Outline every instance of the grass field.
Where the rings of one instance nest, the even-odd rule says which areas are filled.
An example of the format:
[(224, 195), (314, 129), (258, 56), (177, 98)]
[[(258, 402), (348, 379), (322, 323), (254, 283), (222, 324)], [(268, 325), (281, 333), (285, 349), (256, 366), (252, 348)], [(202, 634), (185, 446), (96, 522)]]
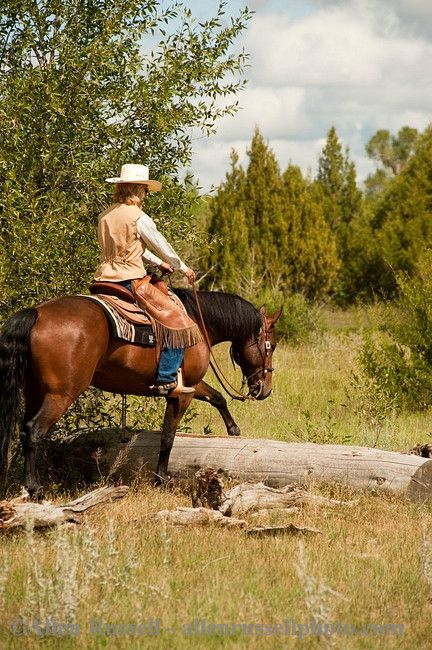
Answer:
[[(93, 515), (80, 528), (64, 528), (41, 535), (31, 532), (2, 539), (0, 586), (1, 647), (22, 648), (50, 647), (81, 648), (321, 648), (430, 648), (431, 640), (429, 617), (432, 613), (432, 510), (394, 497), (350, 494), (345, 490), (333, 488), (330, 495), (356, 500), (351, 506), (308, 506), (288, 520), (320, 529), (320, 536), (253, 539), (241, 532), (216, 529), (173, 529), (148, 519), (151, 512), (190, 503), (188, 495), (178, 491), (166, 492), (141, 484), (122, 500)], [(232, 411), (245, 436), (369, 445), (405, 451), (417, 442), (430, 441), (431, 413), (395, 416), (389, 403), (373, 404), (353, 380), (356, 354), (361, 341), (361, 329), (369, 324), (363, 313), (327, 315), (326, 334), (298, 348), (279, 346), (275, 354), (274, 394), (264, 403), (232, 404)], [(190, 426), (193, 432), (224, 433), (223, 424), (215, 410), (200, 404)], [(271, 523), (287, 522), (287, 515), (273, 515)], [(227, 351), (221, 347), (220, 357), (225, 360)], [(321, 633), (328, 623), (327, 635)]]

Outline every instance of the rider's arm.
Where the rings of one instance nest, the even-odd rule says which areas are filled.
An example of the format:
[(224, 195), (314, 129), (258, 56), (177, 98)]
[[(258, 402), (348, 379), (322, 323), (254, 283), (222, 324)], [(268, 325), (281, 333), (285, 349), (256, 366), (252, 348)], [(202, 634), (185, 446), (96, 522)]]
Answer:
[(163, 260), (154, 254), (149, 250), (146, 248), (144, 251), (143, 256), (144, 260), (150, 264), (150, 265), (157, 266), (161, 266), (159, 265), (163, 263)]
[[(155, 223), (149, 216), (144, 213), (137, 221), (137, 232), (139, 237), (143, 240), (145, 244), (153, 249), (160, 257), (164, 261), (171, 265), (174, 269), (185, 273), (189, 270), (186, 264), (180, 258), (166, 239), (157, 229)], [(161, 260), (155, 256), (149, 251), (145, 250), (144, 255), (146, 260), (155, 263), (155, 257), (158, 261), (157, 264), (159, 265)], [(148, 256), (149, 252), (153, 259), (152, 261)]]

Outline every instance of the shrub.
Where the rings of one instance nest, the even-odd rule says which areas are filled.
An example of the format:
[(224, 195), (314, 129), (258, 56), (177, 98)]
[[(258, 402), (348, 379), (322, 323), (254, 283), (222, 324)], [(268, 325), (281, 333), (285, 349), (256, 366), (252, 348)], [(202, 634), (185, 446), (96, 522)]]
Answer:
[(399, 296), (394, 305), (388, 307), (385, 333), (378, 338), (370, 335), (366, 336), (358, 359), (360, 367), (366, 378), (374, 380), (380, 393), (393, 400), (395, 407), (416, 410), (428, 407), (431, 403), (432, 391), (432, 250), (428, 250), (421, 258), (417, 266), (416, 274), (412, 277), (402, 273), (396, 274)]

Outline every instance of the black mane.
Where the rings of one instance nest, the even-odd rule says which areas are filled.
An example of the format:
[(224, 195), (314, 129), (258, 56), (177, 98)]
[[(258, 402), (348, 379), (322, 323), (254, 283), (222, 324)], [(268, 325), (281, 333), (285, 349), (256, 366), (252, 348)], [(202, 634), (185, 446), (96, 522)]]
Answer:
[[(237, 295), (221, 292), (199, 291), (198, 296), (205, 324), (208, 330), (216, 334), (226, 334), (231, 341), (238, 340), (244, 340), (252, 336), (257, 336), (262, 325), (262, 319), (258, 310), (249, 302)], [(174, 289), (175, 294), (179, 297), (192, 319), (199, 323), (200, 322), (198, 309), (193, 291), (184, 289)]]

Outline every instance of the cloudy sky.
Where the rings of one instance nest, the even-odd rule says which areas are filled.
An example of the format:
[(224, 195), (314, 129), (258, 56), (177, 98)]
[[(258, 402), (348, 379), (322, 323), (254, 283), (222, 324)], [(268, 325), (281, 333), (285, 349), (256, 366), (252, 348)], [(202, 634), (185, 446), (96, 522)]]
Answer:
[[(246, 162), (246, 151), (256, 124), (275, 152), (283, 169), (290, 162), (297, 164), (305, 171), (316, 171), (317, 158), (325, 141), (327, 131), (333, 124), (344, 146), (349, 146), (360, 180), (374, 169), (364, 152), (365, 143), (379, 128), (386, 128), (395, 134), (403, 124), (423, 130), (432, 118), (432, 0), (253, 0), (247, 5), (256, 12), (240, 43), (250, 55), (250, 66), (247, 70), (248, 87), (239, 96), (241, 110), (233, 117), (224, 118), (219, 124), (217, 135), (194, 140), (193, 171), (205, 191), (222, 180), (228, 167), (231, 147), (236, 148), (242, 161)], [(217, 0), (190, 0), (188, 4), (199, 18), (212, 16)], [(236, 14), (244, 2), (240, 0), (228, 0), (227, 14)]]

